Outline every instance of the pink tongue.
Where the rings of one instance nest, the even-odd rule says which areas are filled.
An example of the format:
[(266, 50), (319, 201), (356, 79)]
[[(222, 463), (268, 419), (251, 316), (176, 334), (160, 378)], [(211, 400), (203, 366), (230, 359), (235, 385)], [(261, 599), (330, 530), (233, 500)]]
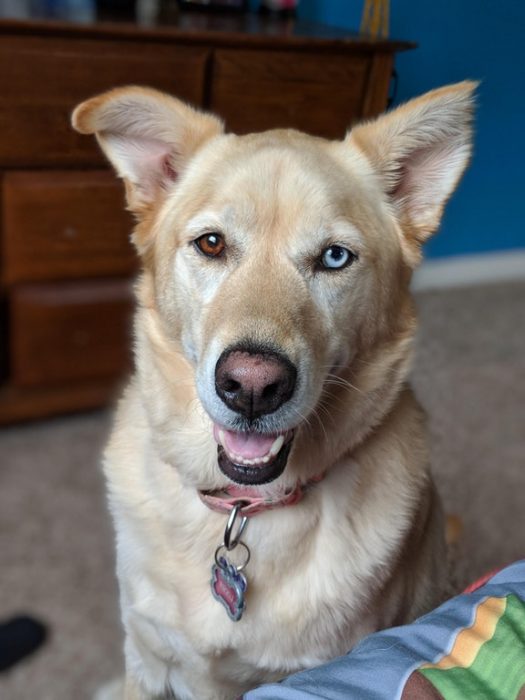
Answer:
[(270, 436), (253, 433), (241, 433), (226, 430), (215, 425), (214, 428), (214, 436), (217, 442), (220, 442), (218, 433), (220, 429), (224, 435), (223, 442), (228, 452), (237, 454), (246, 459), (255, 459), (264, 457), (269, 451), (277, 436)]

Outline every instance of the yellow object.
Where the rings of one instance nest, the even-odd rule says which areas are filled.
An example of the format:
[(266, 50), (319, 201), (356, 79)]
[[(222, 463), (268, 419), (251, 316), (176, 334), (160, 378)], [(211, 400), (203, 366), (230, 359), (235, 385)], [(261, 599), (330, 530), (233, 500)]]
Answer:
[(387, 38), (389, 34), (389, 26), (390, 0), (365, 0), (360, 30), (360, 34), (367, 34), (374, 38), (378, 37)]
[(454, 668), (468, 668), (473, 664), (483, 644), (494, 637), (496, 626), (505, 611), (507, 603), (507, 597), (489, 597), (478, 606), (473, 624), (469, 627), (461, 630), (457, 636), (450, 652), (442, 657), (438, 663), (422, 665), (420, 669), (437, 669), (446, 670)]

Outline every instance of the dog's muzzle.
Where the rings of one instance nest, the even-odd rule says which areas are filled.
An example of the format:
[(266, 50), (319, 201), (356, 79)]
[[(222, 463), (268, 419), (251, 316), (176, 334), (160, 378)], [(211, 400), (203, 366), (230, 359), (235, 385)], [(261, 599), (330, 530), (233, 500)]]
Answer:
[(293, 437), (293, 430), (269, 435), (249, 430), (254, 421), (275, 412), (293, 396), (296, 384), (297, 370), (287, 357), (273, 349), (244, 342), (228, 348), (220, 356), (215, 369), (215, 386), (217, 394), (226, 406), (244, 420), (249, 429), (244, 432), (235, 432), (219, 425), (215, 426), (214, 435), (218, 445), (218, 464), (221, 471), (234, 482), (247, 485), (261, 485), (275, 480), (285, 469)]

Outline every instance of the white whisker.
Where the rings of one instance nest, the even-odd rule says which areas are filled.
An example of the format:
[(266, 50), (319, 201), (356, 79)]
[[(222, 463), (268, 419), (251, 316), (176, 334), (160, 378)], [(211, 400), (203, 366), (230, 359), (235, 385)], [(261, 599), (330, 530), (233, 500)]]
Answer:
[(365, 393), (360, 389), (347, 380), (332, 374), (328, 374), (325, 380), (325, 385), (329, 385), (340, 386), (349, 390), (353, 390), (361, 394)]

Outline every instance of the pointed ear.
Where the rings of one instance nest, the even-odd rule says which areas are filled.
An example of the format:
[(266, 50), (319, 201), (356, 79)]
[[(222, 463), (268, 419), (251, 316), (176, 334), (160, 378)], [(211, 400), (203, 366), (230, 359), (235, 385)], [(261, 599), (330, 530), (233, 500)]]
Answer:
[(78, 105), (72, 115), (72, 127), (82, 134), (95, 134), (99, 144), (119, 175), (125, 180), (128, 208), (140, 218), (148, 212), (152, 204), (158, 201), (178, 178), (189, 160), (202, 144), (223, 131), (222, 123), (214, 116), (197, 111), (177, 99), (153, 89), (132, 86), (112, 90), (92, 98)]
[(469, 160), (471, 152), (473, 96), (477, 83), (467, 81), (435, 90), (409, 102), (372, 122), (357, 126), (347, 137), (347, 143), (355, 145), (363, 152), (381, 179), (384, 189), (389, 196), (401, 226), (410, 243), (419, 244), (426, 240), (438, 227), (445, 203), (455, 188)]

